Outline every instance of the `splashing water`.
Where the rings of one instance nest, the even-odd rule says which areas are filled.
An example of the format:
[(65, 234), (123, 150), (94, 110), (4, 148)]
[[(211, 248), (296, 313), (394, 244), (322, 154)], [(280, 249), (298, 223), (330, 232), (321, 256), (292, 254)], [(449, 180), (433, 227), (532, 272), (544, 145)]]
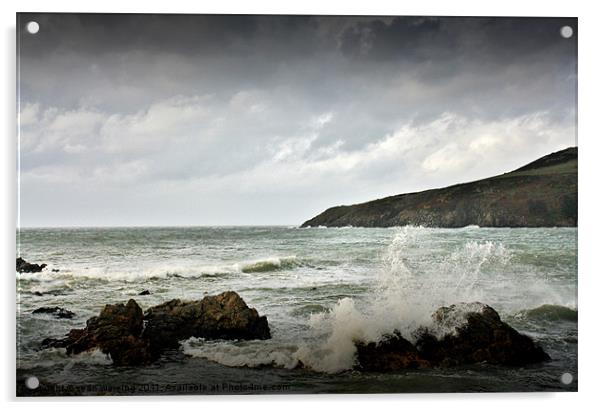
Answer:
[(330, 311), (311, 316), (309, 324), (314, 340), (326, 340), (323, 344), (316, 346), (303, 346), (296, 354), (301, 362), (317, 370), (328, 372), (336, 372), (352, 368), (355, 363), (355, 341), (369, 342), (378, 341), (385, 335), (397, 330), (406, 338), (412, 340), (414, 331), (419, 327), (432, 323), (431, 314), (439, 307), (453, 303), (487, 299), (482, 289), (478, 286), (483, 274), (483, 266), (490, 264), (502, 266), (507, 262), (511, 255), (503, 246), (489, 241), (482, 243), (471, 241), (440, 259), (424, 258), (417, 263), (408, 259), (424, 244), (428, 246), (427, 238), (430, 231), (426, 228), (407, 226), (397, 230), (382, 257), (382, 267), (376, 276), (376, 282), (371, 293), (366, 296), (362, 307), (358, 308), (354, 299), (348, 298), (340, 299)]

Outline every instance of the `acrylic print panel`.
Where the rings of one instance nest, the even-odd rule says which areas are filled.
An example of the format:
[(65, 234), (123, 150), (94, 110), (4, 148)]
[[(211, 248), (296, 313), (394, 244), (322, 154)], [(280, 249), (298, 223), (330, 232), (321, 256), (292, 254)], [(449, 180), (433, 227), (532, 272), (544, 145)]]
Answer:
[(17, 235), (17, 395), (155, 395), (559, 391), (577, 391), (577, 176), (576, 111), (577, 19), (561, 18), (62, 14), (18, 14), (19, 221)]

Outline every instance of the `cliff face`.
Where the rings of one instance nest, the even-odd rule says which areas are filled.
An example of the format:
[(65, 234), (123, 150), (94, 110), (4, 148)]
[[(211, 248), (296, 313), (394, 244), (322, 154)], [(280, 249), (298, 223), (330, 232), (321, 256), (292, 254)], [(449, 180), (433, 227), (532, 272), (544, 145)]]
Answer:
[(410, 225), (419, 225), (433, 227), (461, 227), (469, 225), (477, 225), (483, 227), (547, 227), (556, 226), (573, 227), (577, 225), (577, 147), (572, 147), (543, 157), (512, 172), (477, 181), (455, 185), (449, 187), (393, 196), (360, 204), (330, 208), (319, 215), (303, 223), (301, 227), (316, 226), (330, 226), (384, 227)]

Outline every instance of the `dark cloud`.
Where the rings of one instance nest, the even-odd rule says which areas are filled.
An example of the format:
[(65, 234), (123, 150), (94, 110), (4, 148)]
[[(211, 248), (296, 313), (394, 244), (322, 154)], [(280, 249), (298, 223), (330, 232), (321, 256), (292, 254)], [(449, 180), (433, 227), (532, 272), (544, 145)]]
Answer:
[[(20, 71), (22, 190), (23, 198), (35, 198), (40, 191), (62, 203), (52, 213), (31, 200), (23, 202), (25, 224), (58, 224), (79, 212), (83, 224), (118, 196), (121, 215), (134, 215), (126, 223), (164, 223), (157, 221), (136, 220), (134, 206), (143, 198), (156, 205), (156, 213), (172, 223), (295, 223), (332, 204), (435, 186), (507, 170), (556, 148), (574, 144), (577, 48), (577, 20), (572, 18), (484, 18), (468, 17), (139, 15), (117, 14), (25, 14), (18, 14)], [(194, 195), (213, 195), (202, 207), (204, 218), (188, 221), (194, 210), (180, 208), (182, 202)], [(263, 212), (261, 197), (287, 202), (277, 211)], [(88, 204), (89, 212), (64, 203), (57, 195), (76, 197)], [(238, 206), (240, 218), (229, 221), (211, 217)], [(26, 21), (39, 21), (41, 31), (34, 36), (25, 31)], [(572, 25), (575, 34), (570, 40), (560, 36), (561, 26)], [(122, 223), (119, 216), (111, 216), (105, 224)], [(310, 204), (299, 203), (298, 197), (313, 198)], [(242, 211), (246, 203), (257, 207)], [(91, 184), (102, 188), (88, 191)], [(482, 162), (484, 155), (495, 157)]]

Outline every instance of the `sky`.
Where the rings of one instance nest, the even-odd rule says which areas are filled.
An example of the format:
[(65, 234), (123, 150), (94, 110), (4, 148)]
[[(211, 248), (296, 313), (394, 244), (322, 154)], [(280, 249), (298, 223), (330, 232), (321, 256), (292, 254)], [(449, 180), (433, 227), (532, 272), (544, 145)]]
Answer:
[[(507, 18), (168, 15), (20, 14), (18, 19), (19, 209), (21, 226), (93, 226), (298, 225), (330, 207), (465, 182), (507, 172), (554, 151), (576, 145), (577, 20), (573, 18)], [(39, 22), (39, 33), (29, 34), (25, 28), (28, 21)], [(574, 30), (571, 39), (561, 36), (561, 28), (568, 25)]]

